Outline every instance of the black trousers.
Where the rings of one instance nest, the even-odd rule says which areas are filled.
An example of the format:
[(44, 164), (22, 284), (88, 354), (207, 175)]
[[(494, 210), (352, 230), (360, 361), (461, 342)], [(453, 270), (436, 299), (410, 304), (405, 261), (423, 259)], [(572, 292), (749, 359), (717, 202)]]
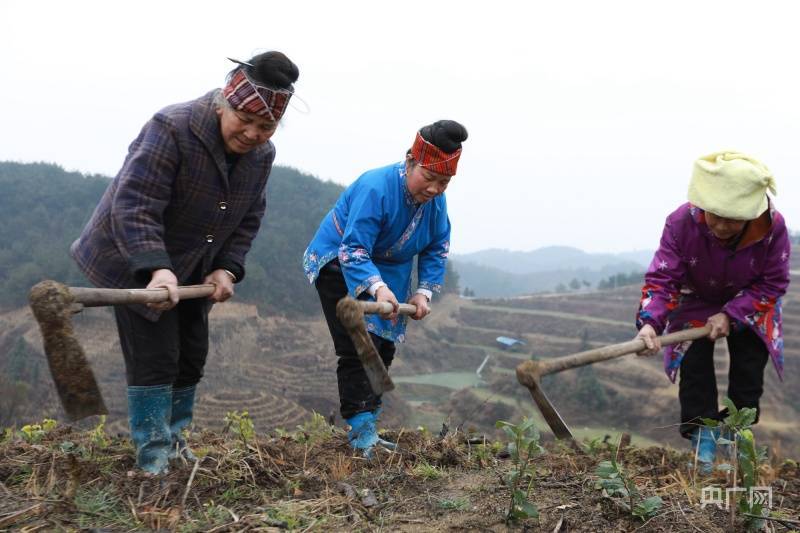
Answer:
[(181, 300), (177, 306), (161, 314), (158, 322), (152, 322), (125, 306), (115, 306), (114, 311), (126, 368), (127, 384), (131, 386), (146, 386), (172, 384), (176, 389), (197, 384), (201, 380), (208, 352), (208, 314), (210, 307), (209, 301), (205, 299)]
[[(681, 409), (681, 418), (680, 433), (688, 439), (693, 429), (702, 424), (701, 418), (721, 420), (727, 415), (727, 409), (719, 410), (718, 401), (718, 392), (713, 359), (714, 343), (707, 339), (701, 339), (693, 342), (683, 359), (680, 368), (679, 396)], [(730, 357), (729, 378), (727, 395), (738, 410), (747, 407), (757, 409), (756, 423), (760, 412), (759, 401), (763, 392), (764, 372), (769, 356), (767, 348), (758, 336), (751, 329), (745, 329), (727, 336)]]
[[(336, 315), (336, 303), (349, 292), (337, 261), (333, 261), (322, 268), (315, 284), (334, 345), (335, 352), (338, 357), (337, 374), (341, 416), (346, 419), (360, 412), (371, 411), (381, 406), (381, 396), (374, 393), (369, 382), (368, 378), (351, 339)], [(370, 333), (371, 337), (380, 356), (387, 368), (391, 365), (395, 352), (395, 343)]]

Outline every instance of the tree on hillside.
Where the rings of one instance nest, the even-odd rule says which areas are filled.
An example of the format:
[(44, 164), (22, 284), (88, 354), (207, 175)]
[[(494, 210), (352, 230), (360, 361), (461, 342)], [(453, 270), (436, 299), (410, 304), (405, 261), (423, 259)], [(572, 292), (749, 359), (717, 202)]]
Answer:
[(0, 395), (0, 427), (3, 427), (14, 424), (17, 420), (17, 413), (23, 410), (29, 403), (31, 388), (26, 382), (12, 380), (0, 373), (0, 391), (3, 391)]
[(316, 292), (305, 276), (302, 267), (303, 254), (324, 216), (330, 211), (343, 189), (340, 185), (330, 182), (325, 182), (291, 168), (275, 166), (268, 183), (267, 210), (259, 233), (247, 258), (246, 277), (237, 287), (237, 297), (256, 304), (262, 312), (294, 315), (315, 313), (319, 312), (319, 301)]
[(642, 285), (644, 278), (644, 272), (634, 272), (628, 274), (620, 273), (598, 282), (597, 287), (599, 289), (611, 289), (619, 287), (634, 285)]
[[(433, 301), (437, 301), (443, 296), (447, 294), (459, 294), (459, 276), (457, 272), (454, 268), (451, 261), (446, 262), (445, 278), (442, 287), (441, 293), (434, 293), (433, 297)], [(414, 258), (412, 269), (412, 275), (410, 284), (412, 288), (418, 286), (417, 258)]]
[[(452, 264), (449, 260), (446, 264), (446, 268), (444, 284), (442, 288), (442, 296), (446, 294), (459, 294), (459, 276)], [(438, 299), (439, 295), (435, 295), (435, 299)]]
[(589, 410), (600, 412), (607, 408), (609, 403), (605, 389), (598, 380), (596, 373), (592, 365), (587, 365), (577, 370), (575, 397), (579, 404), (586, 407)]
[[(70, 285), (87, 285), (87, 281), (77, 268), (68, 253), (70, 244), (77, 238), (109, 183), (109, 177), (89, 176), (74, 172), (67, 172), (57, 165), (0, 162), (0, 250), (0, 290), (4, 296), (0, 301), (0, 310), (26, 305), (29, 288), (43, 279), (54, 279)], [(236, 286), (236, 300), (257, 304), (264, 312), (285, 314), (316, 313), (319, 305), (316, 294), (303, 274), (302, 256), (320, 221), (330, 209), (343, 189), (340, 185), (320, 180), (291, 168), (275, 166), (268, 182), (267, 211), (260, 231), (247, 258), (245, 280)]]
[(0, 290), (4, 296), (0, 303), (0, 308), (17, 307), (26, 304), (29, 287), (43, 279), (49, 278), (73, 285), (86, 284), (85, 280), (69, 256), (68, 248), (90, 216), (96, 204), (109, 182), (107, 178), (67, 172), (55, 165), (38, 163), (34, 164), (0, 163), (0, 233)]
[(584, 328), (581, 333), (580, 340), (579, 351), (587, 351), (590, 347), (588, 329)]
[[(110, 181), (107, 177), (68, 172), (56, 165), (0, 162), (0, 251), (0, 290), (4, 296), (0, 302), (0, 310), (26, 305), (29, 288), (43, 279), (54, 279), (70, 285), (87, 285), (87, 281), (77, 268), (68, 253), (70, 244), (77, 238)], [(236, 300), (256, 304), (262, 312), (293, 315), (319, 313), (319, 302), (316, 292), (303, 274), (302, 257), (320, 222), (333, 206), (343, 189), (341, 185), (323, 181), (292, 168), (275, 166), (269, 178), (266, 213), (260, 230), (247, 257), (245, 279), (236, 286)], [(460, 277), (448, 261), (443, 293), (458, 294)]]
[[(577, 370), (575, 397), (581, 405), (593, 410), (600, 411), (604, 409), (608, 406), (608, 399), (604, 387), (600, 384), (592, 365), (587, 365)], [(585, 351), (590, 349), (589, 335), (588, 330), (584, 328), (581, 333), (580, 340), (579, 351)]]
[(35, 350), (33, 350), (23, 337), (19, 337), (14, 345), (6, 356), (5, 363), (4, 374), (13, 381), (23, 381), (34, 385), (38, 382), (40, 373), (40, 361)]

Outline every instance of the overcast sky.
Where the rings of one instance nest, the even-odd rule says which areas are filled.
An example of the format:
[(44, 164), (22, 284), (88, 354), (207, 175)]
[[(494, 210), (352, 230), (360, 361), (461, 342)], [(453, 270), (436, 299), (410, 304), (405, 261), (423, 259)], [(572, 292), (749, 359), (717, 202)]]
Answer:
[(114, 176), (141, 125), (162, 106), (194, 98), (222, 85), (230, 65), (225, 56), (243, 59), (266, 49), (282, 50), (299, 65), (301, 75), (295, 89), (311, 109), (306, 115), (291, 109), (275, 137), (278, 162), (347, 185), (366, 170), (402, 159), (418, 128), (440, 118), (458, 119), (470, 130), (458, 171), (447, 193), (453, 230), (452, 251), (462, 253), (493, 247), (526, 250), (559, 243), (598, 253), (656, 247), (665, 216), (684, 201), (693, 159), (711, 151), (734, 149), (755, 155), (774, 171), (779, 189), (776, 203), (792, 228), (800, 229), (800, 39), (798, 2), (669, 1), (449, 2), (419, 1), (385, 2), (202, 2), (110, 2), (6, 0), (0, 2), (0, 160), (55, 162), (70, 170)]

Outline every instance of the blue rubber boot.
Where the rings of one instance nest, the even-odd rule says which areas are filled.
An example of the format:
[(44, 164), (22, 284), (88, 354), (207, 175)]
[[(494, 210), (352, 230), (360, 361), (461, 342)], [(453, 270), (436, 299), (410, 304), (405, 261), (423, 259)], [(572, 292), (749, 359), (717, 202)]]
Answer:
[(188, 447), (185, 439), (183, 435), (183, 431), (188, 428), (192, 421), (193, 415), (193, 409), (196, 389), (196, 385), (172, 390), (172, 400), (170, 426), (171, 440), (171, 446), (169, 459), (177, 459), (181, 456), (188, 461), (197, 461), (196, 457)]
[(129, 386), (127, 390), (130, 431), (132, 439), (136, 449), (136, 458), (137, 466), (146, 472), (156, 475), (166, 473), (171, 442), (169, 423), (171, 417), (172, 395), (172, 385), (159, 385), (157, 386)]
[(697, 465), (698, 472), (702, 474), (709, 474), (713, 471), (716, 454), (716, 441), (719, 436), (719, 429), (702, 426), (694, 429), (691, 435), (692, 450), (696, 453)]
[(385, 440), (379, 437), (377, 431), (377, 419), (382, 409), (378, 408), (373, 411), (368, 411), (359, 413), (345, 420), (351, 427), (348, 433), (348, 438), (352, 447), (356, 450), (361, 450), (364, 457), (369, 458), (372, 456), (374, 446), (379, 445), (387, 449), (392, 450), (396, 450), (396, 444)]
[(366, 457), (372, 456), (372, 449), (379, 439), (376, 426), (377, 418), (374, 412), (365, 410), (345, 420), (350, 426), (348, 433), (348, 439), (352, 448), (361, 452)]
[[(379, 436), (378, 439), (377, 444), (389, 450), (396, 450), (398, 444), (385, 440)], [(383, 408), (379, 407), (373, 411), (376, 419), (376, 423), (377, 425), (377, 420)]]

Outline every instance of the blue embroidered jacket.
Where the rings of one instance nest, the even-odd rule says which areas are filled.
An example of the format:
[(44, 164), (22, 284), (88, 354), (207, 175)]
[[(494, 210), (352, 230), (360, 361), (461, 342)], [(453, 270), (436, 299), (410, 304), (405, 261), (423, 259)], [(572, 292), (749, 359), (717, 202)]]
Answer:
[[(304, 255), (303, 266), (309, 281), (313, 283), (324, 265), (338, 257), (351, 296), (357, 297), (378, 281), (385, 282), (401, 302), (411, 297), (411, 280), (414, 257), (418, 257), (418, 287), (435, 292), (441, 291), (449, 248), (450, 226), (444, 193), (423, 204), (415, 203), (406, 185), (405, 166), (402, 162), (366, 172), (344, 191), (331, 211), (325, 216)], [(392, 322), (371, 314), (367, 319), (368, 330), (388, 340), (403, 342), (407, 317), (402, 316)]]

